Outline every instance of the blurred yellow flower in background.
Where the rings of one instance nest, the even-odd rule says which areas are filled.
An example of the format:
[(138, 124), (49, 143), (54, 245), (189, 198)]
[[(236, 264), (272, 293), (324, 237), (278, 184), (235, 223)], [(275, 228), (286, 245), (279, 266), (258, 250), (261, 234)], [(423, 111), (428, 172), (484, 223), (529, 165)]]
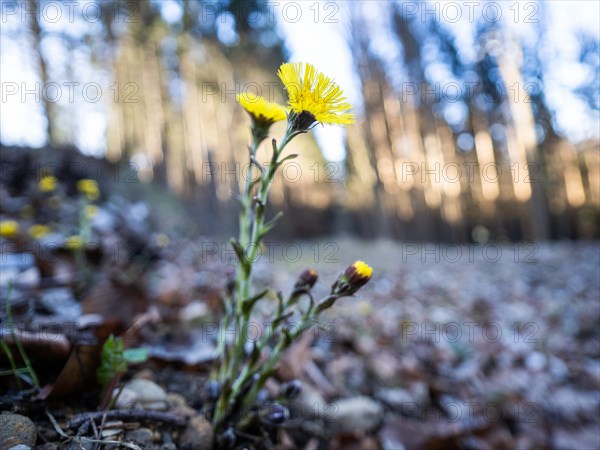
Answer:
[(79, 249), (83, 247), (84, 241), (82, 237), (78, 235), (74, 235), (67, 237), (64, 242), (64, 247), (73, 250)]
[(35, 225), (31, 225), (28, 229), (28, 233), (30, 237), (36, 240), (40, 239), (48, 234), (51, 230), (49, 226), (41, 224), (33, 224)]
[(290, 121), (297, 120), (296, 129), (306, 131), (315, 123), (344, 125), (354, 123), (354, 115), (348, 112), (351, 108), (339, 86), (330, 78), (319, 72), (313, 65), (306, 63), (285, 63), (280, 66), (278, 74), (288, 94), (288, 105), (294, 114)]
[(84, 210), (84, 214), (87, 220), (91, 219), (97, 214), (98, 210), (98, 206), (94, 205), (87, 205)]
[(98, 199), (100, 195), (100, 193), (97, 182), (92, 179), (82, 179), (77, 181), (76, 186), (78, 191), (86, 195), (89, 201), (94, 201)]
[(54, 176), (49, 175), (41, 178), (38, 184), (38, 189), (42, 192), (49, 193), (47, 192), (52, 192), (56, 189), (58, 181), (56, 177)]
[(12, 220), (5, 220), (0, 222), (0, 236), (7, 237), (12, 237), (16, 236), (19, 232), (19, 225), (16, 221)]

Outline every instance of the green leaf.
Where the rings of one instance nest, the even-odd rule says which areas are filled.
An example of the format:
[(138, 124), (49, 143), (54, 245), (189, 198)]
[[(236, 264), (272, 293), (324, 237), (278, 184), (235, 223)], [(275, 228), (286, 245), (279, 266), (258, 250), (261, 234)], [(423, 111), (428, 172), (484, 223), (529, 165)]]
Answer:
[(137, 364), (142, 363), (147, 361), (149, 356), (148, 349), (144, 348), (132, 348), (124, 351), (123, 354), (124, 358), (128, 363), (133, 364)]
[(251, 266), (249, 262), (244, 249), (240, 243), (236, 239), (232, 238), (231, 240), (231, 244), (240, 262), (245, 273), (249, 273)]
[(276, 168), (278, 168), (285, 162), (289, 160), (294, 159), (298, 157), (298, 154), (290, 154), (281, 160), (276, 163)]
[(119, 373), (124, 373), (127, 369), (127, 362), (124, 356), (123, 346), (123, 342), (121, 338), (116, 338), (112, 335), (110, 335), (103, 345), (101, 357), (101, 363), (96, 373), (99, 382), (105, 386)]
[(242, 306), (242, 311), (244, 315), (248, 315), (257, 301), (265, 296), (269, 290), (268, 288), (267, 288), (256, 295), (247, 299), (243, 301)]
[(260, 238), (264, 237), (276, 224), (280, 218), (284, 215), (284, 213), (280, 211), (268, 222), (261, 227), (260, 232)]

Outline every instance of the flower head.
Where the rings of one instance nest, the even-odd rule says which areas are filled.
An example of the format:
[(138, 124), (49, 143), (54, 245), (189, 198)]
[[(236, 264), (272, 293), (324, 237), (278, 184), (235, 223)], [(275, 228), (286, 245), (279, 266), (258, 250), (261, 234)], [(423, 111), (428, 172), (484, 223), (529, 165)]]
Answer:
[(31, 225), (28, 229), (28, 233), (30, 237), (36, 240), (38, 240), (47, 235), (50, 231), (50, 227), (46, 225), (40, 224), (33, 224), (35, 225)]
[(82, 179), (77, 181), (76, 186), (78, 191), (86, 195), (89, 201), (94, 201), (98, 199), (100, 195), (100, 192), (96, 180), (90, 179)]
[(12, 220), (5, 220), (0, 222), (0, 236), (7, 237), (12, 237), (16, 236), (19, 232), (19, 225), (16, 221)]
[(86, 219), (90, 220), (95, 217), (98, 211), (98, 206), (94, 205), (87, 205), (84, 209), (84, 215)]
[(285, 107), (277, 103), (267, 101), (264, 98), (251, 93), (246, 93), (237, 95), (236, 98), (240, 104), (252, 117), (255, 120), (268, 123), (270, 125), (275, 122), (285, 120), (287, 117)]
[(368, 282), (371, 278), (373, 269), (363, 261), (356, 261), (346, 269), (346, 270), (336, 281), (332, 287), (332, 294), (341, 296), (352, 295)]
[(291, 111), (288, 119), (294, 129), (299, 132), (305, 132), (316, 123), (344, 125), (354, 123), (354, 116), (349, 111), (351, 106), (346, 100), (341, 89), (332, 79), (317, 71), (313, 65), (306, 63), (285, 63), (280, 66), (278, 74), (288, 93), (288, 105)]
[(274, 123), (287, 119), (287, 114), (285, 108), (280, 104), (268, 101), (264, 98), (251, 93), (244, 93), (236, 96), (237, 100), (240, 104), (250, 115), (252, 119), (252, 130), (256, 140), (261, 141), (267, 137), (270, 126)]
[(300, 275), (297, 280), (294, 286), (296, 290), (306, 290), (312, 288), (318, 280), (318, 274), (316, 270), (312, 268), (304, 270)]
[(49, 175), (42, 177), (38, 183), (38, 188), (41, 192), (45, 192), (46, 193), (51, 192), (55, 190), (57, 185), (57, 178), (54, 176)]
[(68, 237), (67, 237), (64, 242), (64, 247), (71, 250), (76, 250), (82, 248), (84, 244), (84, 241), (82, 237), (78, 235), (73, 235)]

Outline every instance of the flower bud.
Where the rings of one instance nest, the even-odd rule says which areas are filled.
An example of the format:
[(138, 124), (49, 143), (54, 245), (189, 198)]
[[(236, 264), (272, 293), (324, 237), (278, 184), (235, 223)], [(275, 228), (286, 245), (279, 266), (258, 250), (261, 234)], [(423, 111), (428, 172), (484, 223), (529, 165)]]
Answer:
[(331, 291), (332, 295), (345, 296), (352, 295), (368, 282), (371, 278), (372, 274), (372, 268), (362, 261), (357, 261), (350, 266), (346, 270), (336, 281), (333, 285)]
[(260, 416), (262, 420), (273, 425), (280, 425), (284, 423), (289, 419), (290, 415), (289, 409), (279, 403), (275, 402), (268, 405), (260, 411)]
[(312, 268), (308, 268), (303, 271), (298, 278), (294, 287), (294, 291), (309, 289), (313, 287), (316, 283), (318, 279), (318, 274), (316, 270)]
[(280, 395), (288, 399), (293, 399), (297, 397), (300, 393), (302, 389), (302, 385), (301, 381), (295, 379), (289, 382), (282, 384), (280, 388)]

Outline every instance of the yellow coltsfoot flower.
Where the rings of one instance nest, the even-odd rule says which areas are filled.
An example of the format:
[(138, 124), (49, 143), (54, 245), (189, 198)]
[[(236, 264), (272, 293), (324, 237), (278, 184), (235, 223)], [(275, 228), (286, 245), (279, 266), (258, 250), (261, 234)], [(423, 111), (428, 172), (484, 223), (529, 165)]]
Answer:
[(11, 220), (4, 220), (0, 222), (0, 236), (10, 238), (16, 236), (19, 232), (19, 225), (17, 221)]
[(89, 201), (94, 201), (98, 199), (100, 195), (100, 191), (96, 180), (90, 179), (82, 179), (77, 181), (76, 186), (78, 191), (86, 195)]
[(64, 242), (64, 247), (70, 250), (76, 250), (82, 248), (85, 242), (83, 238), (81, 236), (77, 235), (73, 235), (68, 237), (67, 237)]
[(354, 123), (354, 115), (348, 111), (352, 108), (344, 96), (342, 90), (332, 79), (317, 71), (313, 65), (306, 63), (285, 63), (280, 66), (278, 74), (288, 93), (288, 105), (291, 111), (288, 120), (295, 132), (307, 132), (315, 123), (342, 125)]
[(371, 279), (373, 270), (369, 265), (362, 261), (356, 261), (346, 269), (346, 270), (336, 281), (332, 287), (332, 294), (342, 296), (352, 295), (368, 282)]
[(30, 237), (36, 240), (38, 240), (49, 234), (51, 230), (49, 226), (41, 224), (32, 224), (28, 229), (28, 233)]
[(38, 189), (42, 192), (49, 193), (47, 192), (52, 192), (56, 189), (58, 181), (56, 177), (55, 176), (47, 175), (48, 176), (43, 176), (38, 183)]
[(240, 104), (251, 116), (254, 120), (266, 123), (270, 125), (278, 121), (286, 120), (287, 116), (285, 108), (280, 104), (268, 101), (264, 98), (251, 93), (246, 93), (242, 94), (239, 94), (235, 97)]
[(269, 129), (273, 123), (287, 119), (287, 114), (285, 108), (280, 104), (268, 101), (264, 98), (251, 93), (245, 93), (236, 95), (237, 100), (240, 104), (250, 115), (252, 119), (252, 131), (255, 137), (259, 142), (267, 137)]
[(95, 217), (98, 211), (98, 206), (94, 205), (87, 205), (84, 209), (84, 215), (86, 219), (90, 220)]

